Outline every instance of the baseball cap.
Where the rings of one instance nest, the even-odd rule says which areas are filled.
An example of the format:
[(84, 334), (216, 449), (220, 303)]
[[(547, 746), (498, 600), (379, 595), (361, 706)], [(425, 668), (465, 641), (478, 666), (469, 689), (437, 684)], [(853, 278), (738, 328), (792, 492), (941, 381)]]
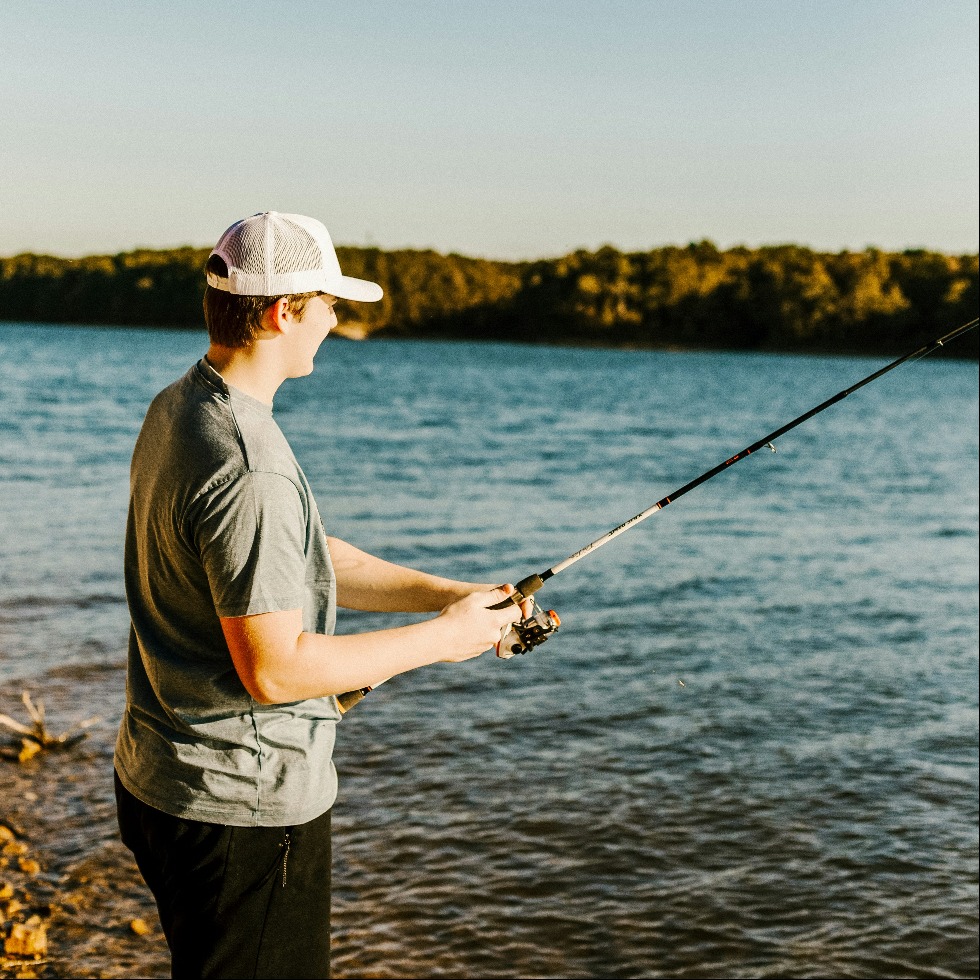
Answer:
[(226, 230), (210, 254), (221, 258), (227, 266), (227, 278), (207, 271), (208, 286), (238, 295), (271, 296), (311, 292), (324, 292), (343, 299), (371, 302), (379, 300), (384, 292), (377, 283), (343, 275), (330, 235), (322, 222), (306, 216), (269, 211), (239, 220)]

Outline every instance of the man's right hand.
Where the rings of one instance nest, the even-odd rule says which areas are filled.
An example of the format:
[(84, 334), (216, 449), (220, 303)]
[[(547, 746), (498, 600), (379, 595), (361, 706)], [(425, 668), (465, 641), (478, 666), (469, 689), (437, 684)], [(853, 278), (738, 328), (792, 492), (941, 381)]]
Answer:
[(473, 592), (445, 607), (440, 614), (440, 618), (445, 617), (456, 630), (459, 640), (441, 659), (445, 662), (459, 662), (474, 658), (495, 647), (506, 627), (522, 619), (524, 614), (521, 604), (509, 603), (502, 609), (493, 610), (489, 607), (504, 600), (516, 590), (509, 584), (491, 590)]

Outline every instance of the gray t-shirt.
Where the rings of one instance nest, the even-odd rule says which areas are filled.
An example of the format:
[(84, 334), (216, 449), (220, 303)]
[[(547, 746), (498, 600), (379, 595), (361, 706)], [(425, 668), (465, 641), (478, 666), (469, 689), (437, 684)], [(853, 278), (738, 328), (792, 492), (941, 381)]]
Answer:
[(322, 523), (311, 490), (268, 406), (229, 386), (204, 358), (154, 399), (147, 413), (133, 455), (125, 556), (125, 580), (131, 619), (126, 706), (116, 745), (115, 766), (128, 791), (153, 807), (183, 818), (240, 826), (285, 826), (308, 822), (333, 806), (337, 784), (332, 755), (339, 710), (333, 697), (273, 705), (260, 704), (248, 695), (233, 665), (218, 619), (302, 608), (304, 631), (330, 635), (337, 619), (335, 579)]

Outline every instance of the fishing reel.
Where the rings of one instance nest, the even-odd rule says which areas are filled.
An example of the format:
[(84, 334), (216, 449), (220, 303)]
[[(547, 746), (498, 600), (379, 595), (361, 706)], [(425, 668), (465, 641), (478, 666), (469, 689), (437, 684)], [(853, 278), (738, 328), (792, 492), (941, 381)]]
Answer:
[(560, 619), (554, 610), (544, 610), (532, 599), (532, 615), (508, 627), (496, 645), (497, 658), (508, 659), (519, 654), (523, 654), (546, 641), (549, 635), (556, 631), (560, 625)]

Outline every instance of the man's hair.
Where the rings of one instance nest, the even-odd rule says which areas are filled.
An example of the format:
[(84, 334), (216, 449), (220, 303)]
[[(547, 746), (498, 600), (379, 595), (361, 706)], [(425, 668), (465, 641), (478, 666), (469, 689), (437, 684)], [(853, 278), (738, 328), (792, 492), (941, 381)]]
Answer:
[[(268, 308), (283, 298), (287, 299), (289, 312), (298, 317), (302, 317), (308, 303), (318, 292), (287, 294), (283, 296), (258, 296), (238, 295), (207, 285), (205, 289), (203, 301), (204, 316), (210, 339), (213, 343), (232, 348), (244, 348), (252, 343), (261, 329), (263, 315)], [(227, 278), (228, 270), (221, 256), (211, 255), (205, 269), (223, 278)]]

